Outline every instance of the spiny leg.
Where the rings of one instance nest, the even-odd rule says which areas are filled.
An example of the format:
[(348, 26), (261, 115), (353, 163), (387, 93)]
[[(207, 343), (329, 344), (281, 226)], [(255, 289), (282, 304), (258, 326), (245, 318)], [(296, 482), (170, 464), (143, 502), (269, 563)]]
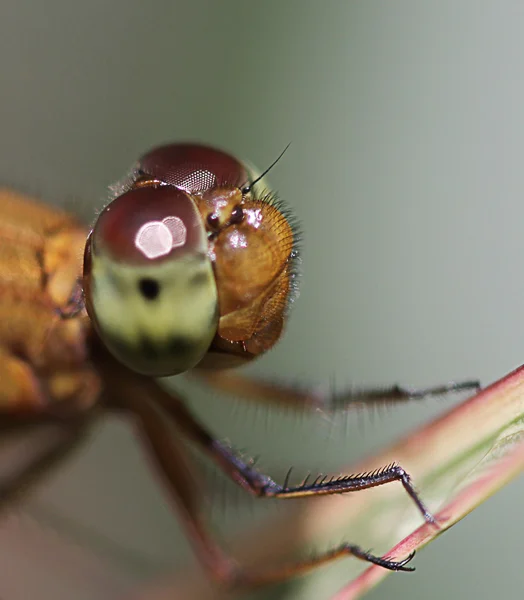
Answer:
[(146, 446), (169, 487), (172, 497), (183, 517), (184, 524), (195, 549), (203, 564), (213, 577), (229, 587), (249, 587), (281, 581), (296, 575), (303, 574), (316, 567), (341, 557), (351, 555), (361, 560), (395, 571), (413, 571), (412, 567), (406, 566), (413, 558), (414, 552), (402, 561), (395, 561), (374, 555), (352, 544), (344, 544), (334, 549), (302, 561), (291, 562), (278, 567), (254, 568), (244, 569), (226, 555), (207, 532), (198, 510), (199, 492), (180, 440), (174, 433), (172, 425), (165, 410), (156, 401), (157, 395), (152, 387), (146, 384), (141, 392), (139, 385), (126, 391), (128, 408), (138, 419), (141, 432)]
[(330, 412), (366, 406), (394, 404), (460, 392), (477, 392), (481, 387), (480, 382), (476, 380), (453, 381), (443, 384), (425, 388), (402, 387), (397, 385), (383, 388), (355, 389), (345, 389), (341, 391), (326, 392), (312, 386), (302, 386), (285, 383), (277, 383), (251, 378), (233, 371), (205, 370), (196, 370), (192, 371), (192, 376), (199, 379), (219, 391), (246, 399), (298, 410), (319, 410)]
[(424, 518), (429, 523), (435, 524), (436, 521), (416, 492), (409, 475), (401, 466), (393, 464), (372, 472), (328, 478), (318, 478), (309, 484), (307, 480), (297, 486), (289, 486), (286, 481), (282, 486), (268, 476), (258, 471), (238, 456), (229, 448), (213, 437), (192, 415), (182, 400), (167, 392), (152, 380), (147, 384), (150, 388), (150, 396), (155, 398), (183, 430), (187, 434), (211, 457), (227, 476), (252, 494), (259, 497), (270, 497), (287, 499), (308, 496), (318, 496), (352, 492), (379, 486), (396, 481), (400, 482)]

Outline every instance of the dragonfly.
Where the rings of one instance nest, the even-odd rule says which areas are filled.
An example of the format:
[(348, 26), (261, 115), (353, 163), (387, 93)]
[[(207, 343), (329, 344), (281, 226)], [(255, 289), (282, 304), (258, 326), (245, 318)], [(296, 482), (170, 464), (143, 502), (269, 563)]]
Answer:
[(280, 484), (222, 442), (192, 414), (186, 397), (161, 385), (162, 378), (189, 372), (217, 390), (296, 410), (325, 412), (387, 402), (393, 403), (479, 387), (476, 381), (453, 382), (425, 389), (395, 387), (320, 394), (317, 388), (298, 387), (245, 376), (237, 370), (272, 349), (283, 334), (299, 285), (300, 234), (291, 209), (274, 193), (263, 187), (268, 170), (259, 175), (252, 167), (222, 150), (196, 143), (171, 143), (146, 152), (123, 179), (110, 187), (109, 200), (90, 229), (83, 226), (72, 215), (10, 189), (0, 189), (0, 423), (5, 431), (23, 431), (42, 423), (51, 423), (54, 432), (32, 457), (0, 483), (0, 501), (9, 502), (32, 481), (60, 461), (76, 446), (94, 420), (107, 413), (129, 414), (138, 425), (140, 440), (162, 476), (195, 552), (212, 579), (230, 587), (249, 587), (281, 581), (346, 555), (395, 571), (411, 571), (412, 554), (398, 561), (373, 554), (349, 542), (321, 554), (276, 566), (244, 567), (223, 551), (208, 529), (200, 509), (202, 497), (183, 440), (189, 440), (237, 484), (254, 497), (285, 499), (353, 492), (397, 482), (401, 484), (426, 522), (436, 522), (402, 465), (387, 465), (369, 473), (348, 474), (290, 485), (287, 479)]

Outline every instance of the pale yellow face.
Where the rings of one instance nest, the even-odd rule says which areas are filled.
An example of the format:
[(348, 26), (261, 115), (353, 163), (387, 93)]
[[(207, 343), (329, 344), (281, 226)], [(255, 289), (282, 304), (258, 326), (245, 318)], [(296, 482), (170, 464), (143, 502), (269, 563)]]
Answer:
[(185, 371), (198, 364), (207, 351), (216, 332), (218, 321), (217, 292), (211, 262), (205, 254), (188, 255), (175, 261), (142, 267), (122, 265), (106, 257), (92, 254), (92, 301), (99, 330), (103, 332), (103, 341), (116, 357), (135, 371), (154, 376), (174, 375)]

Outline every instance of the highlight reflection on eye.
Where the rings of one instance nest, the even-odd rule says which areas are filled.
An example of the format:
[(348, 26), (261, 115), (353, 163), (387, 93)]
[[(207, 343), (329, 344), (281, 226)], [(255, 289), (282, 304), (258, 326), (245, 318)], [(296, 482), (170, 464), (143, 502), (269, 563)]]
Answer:
[(135, 246), (147, 259), (154, 259), (168, 254), (174, 248), (183, 246), (186, 242), (187, 234), (187, 230), (183, 222), (179, 217), (173, 216), (169, 216), (160, 221), (150, 221), (141, 226), (135, 237)]

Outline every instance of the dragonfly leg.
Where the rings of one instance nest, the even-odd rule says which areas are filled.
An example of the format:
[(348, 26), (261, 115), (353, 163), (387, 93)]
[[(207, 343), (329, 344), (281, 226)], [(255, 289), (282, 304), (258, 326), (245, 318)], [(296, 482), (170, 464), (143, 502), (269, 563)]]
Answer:
[[(414, 553), (399, 561), (384, 557), (376, 556), (352, 544), (343, 544), (331, 550), (306, 559), (288, 563), (275, 567), (242, 567), (223, 552), (212, 537), (208, 533), (198, 509), (200, 494), (193, 472), (188, 463), (184, 448), (178, 435), (174, 435), (173, 426), (164, 408), (149, 393), (149, 397), (142, 396), (135, 401), (129, 398), (129, 407), (137, 418), (144, 442), (166, 483), (181, 515), (189, 537), (202, 563), (214, 579), (229, 587), (251, 587), (281, 581), (300, 574), (344, 556), (352, 556), (363, 561), (374, 564), (393, 571), (413, 571), (413, 567), (407, 566), (413, 557)], [(237, 465), (231, 469), (230, 474), (234, 473), (247, 479), (251, 478)], [(268, 478), (263, 478), (266, 485)], [(254, 490), (257, 483), (252, 483)]]
[(195, 418), (182, 400), (164, 390), (155, 382), (150, 382), (149, 386), (155, 386), (150, 392), (155, 401), (161, 404), (164, 410), (171, 415), (178, 426), (211, 457), (227, 476), (247, 491), (256, 496), (288, 499), (309, 496), (316, 496), (337, 494), (357, 491), (387, 484), (396, 481), (400, 482), (426, 522), (435, 524), (435, 520), (417, 493), (408, 474), (401, 466), (394, 464), (386, 466), (370, 473), (351, 474), (334, 477), (319, 477), (309, 484), (307, 480), (297, 486), (289, 486), (286, 480), (282, 486), (268, 476), (262, 473), (241, 458), (230, 448), (218, 440), (203, 426)]
[(453, 381), (443, 384), (425, 388), (412, 388), (395, 385), (382, 388), (354, 389), (346, 389), (331, 392), (310, 386), (295, 385), (287, 383), (278, 383), (251, 378), (233, 371), (205, 370), (192, 371), (192, 376), (201, 380), (218, 391), (235, 395), (242, 398), (266, 403), (284, 408), (291, 408), (297, 410), (321, 410), (327, 412), (332, 412), (367, 406), (394, 404), (460, 392), (477, 392), (480, 388), (480, 382), (476, 380)]

